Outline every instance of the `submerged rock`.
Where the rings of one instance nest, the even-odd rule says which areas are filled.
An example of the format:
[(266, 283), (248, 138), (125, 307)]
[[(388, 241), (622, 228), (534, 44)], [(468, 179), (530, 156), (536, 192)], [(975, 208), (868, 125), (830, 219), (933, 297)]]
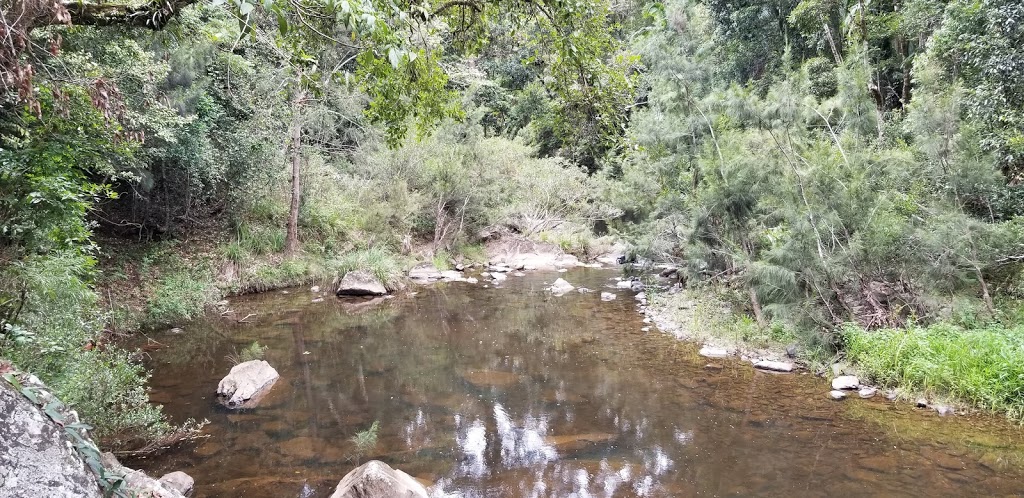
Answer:
[(252, 360), (234, 366), (226, 377), (219, 382), (217, 390), (218, 400), (225, 406), (232, 409), (249, 408), (256, 406), (262, 398), (271, 388), (280, 376), (276, 370), (263, 360)]
[(573, 290), (575, 287), (562, 278), (558, 278), (555, 282), (553, 282), (549, 289), (553, 293), (557, 295), (563, 294)]
[(601, 300), (604, 301), (611, 301), (616, 299), (616, 294), (608, 292), (602, 292), (600, 295)]
[(758, 360), (753, 363), (754, 367), (759, 369), (780, 372), (792, 372), (796, 366), (793, 363), (787, 362), (768, 360)]
[[(4, 380), (0, 380), (0, 496), (23, 497), (98, 498), (103, 496), (95, 476), (87, 467), (72, 445), (63, 428), (43, 413), (41, 409)], [(41, 387), (37, 380), (29, 375), (19, 380), (26, 386)]]
[(615, 434), (605, 433), (589, 433), (582, 434), (555, 436), (549, 436), (545, 437), (545, 442), (561, 452), (569, 452), (578, 451), (599, 443), (605, 443), (613, 441), (619, 437)]
[(727, 349), (708, 346), (703, 346), (698, 353), (702, 356), (710, 358), (723, 358), (728, 357), (730, 353)]
[(854, 390), (858, 389), (860, 385), (859, 380), (856, 376), (847, 375), (837, 377), (832, 380), (831, 385), (833, 390)]
[(513, 373), (507, 372), (488, 370), (469, 370), (462, 374), (463, 379), (470, 384), (478, 388), (491, 387), (504, 387), (518, 383), (522, 378), (518, 375)]
[(425, 498), (429, 496), (426, 488), (415, 479), (404, 472), (392, 468), (387, 464), (377, 460), (372, 460), (350, 472), (340, 481), (330, 498)]
[(342, 296), (374, 296), (387, 294), (387, 289), (374, 275), (367, 271), (363, 270), (357, 270), (346, 273), (338, 287), (337, 291), (337, 295)]

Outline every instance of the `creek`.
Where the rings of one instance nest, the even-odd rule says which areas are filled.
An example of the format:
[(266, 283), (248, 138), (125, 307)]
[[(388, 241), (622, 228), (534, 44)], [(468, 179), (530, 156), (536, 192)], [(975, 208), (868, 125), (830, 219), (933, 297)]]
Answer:
[[(947, 417), (882, 398), (830, 401), (827, 381), (807, 373), (775, 374), (758, 371), (737, 360), (710, 360), (697, 355), (697, 347), (655, 330), (646, 332), (631, 292), (609, 288), (617, 271), (580, 268), (567, 273), (533, 272), (510, 278), (499, 287), (462, 283), (434, 284), (378, 301), (316, 296), (306, 288), (233, 298), (230, 305), (238, 317), (254, 314), (247, 324), (212, 315), (187, 325), (182, 333), (158, 332), (148, 336), (166, 347), (150, 353), (152, 397), (175, 421), (208, 419), (207, 438), (152, 457), (126, 462), (153, 475), (180, 469), (195, 477), (197, 497), (327, 497), (344, 474), (373, 458), (431, 483), (436, 496), (486, 497), (769, 496), (1004, 496), (1024, 493), (1024, 430), (1000, 417), (979, 415)], [(218, 406), (213, 392), (232, 365), (226, 357), (255, 341), (268, 347), (265, 358), (282, 376), (258, 408), (237, 412)], [(545, 288), (558, 276), (595, 292), (552, 296)], [(359, 452), (352, 437), (379, 421), (378, 444)], [(601, 302), (602, 290), (619, 294), (614, 301)]]

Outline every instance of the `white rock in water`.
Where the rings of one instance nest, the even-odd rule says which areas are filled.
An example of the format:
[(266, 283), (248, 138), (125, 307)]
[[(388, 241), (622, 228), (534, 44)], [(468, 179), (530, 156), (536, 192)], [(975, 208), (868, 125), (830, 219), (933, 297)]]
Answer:
[(559, 278), (550, 286), (549, 290), (553, 293), (559, 295), (573, 290), (575, 287), (563, 279)]
[(468, 283), (473, 284), (474, 284), (478, 283), (478, 279), (473, 277), (469, 277), (464, 280)]
[(702, 356), (710, 358), (724, 358), (729, 356), (729, 351), (724, 348), (719, 348), (707, 346), (703, 346), (698, 353)]
[(787, 362), (767, 360), (758, 360), (753, 363), (754, 368), (772, 371), (781, 372), (792, 372), (795, 367), (793, 363)]
[(615, 294), (608, 292), (602, 292), (600, 296), (602, 301), (611, 301), (616, 299), (616, 294)]
[(833, 390), (853, 390), (858, 389), (860, 385), (859, 380), (856, 376), (847, 375), (837, 377), (832, 380), (831, 385)]
[(350, 472), (341, 480), (330, 498), (428, 498), (429, 495), (425, 487), (416, 480), (404, 472), (393, 468), (380, 461), (372, 460)]
[(871, 398), (875, 396), (877, 392), (877, 388), (873, 387), (862, 387), (858, 392), (859, 397), (864, 399)]
[(846, 392), (838, 390), (833, 390), (829, 392), (829, 397), (834, 400), (840, 400), (845, 399), (847, 395)]
[(337, 295), (365, 296), (368, 295), (382, 295), (387, 294), (387, 288), (371, 273), (364, 270), (357, 270), (346, 273), (342, 279), (336, 292)]
[(492, 273), (491, 276), (494, 282), (496, 283), (500, 283), (504, 281), (508, 278), (506, 274), (502, 273)]
[(621, 280), (616, 283), (616, 287), (622, 289), (630, 289), (632, 285), (630, 280)]
[(649, 332), (651, 329), (651, 327), (647, 326), (649, 327), (642, 327), (641, 330), (643, 332)]
[(218, 383), (217, 394), (222, 404), (230, 408), (248, 408), (256, 405), (260, 399), (273, 385), (280, 377), (277, 371), (264, 360), (252, 360), (234, 366), (226, 377)]
[(314, 286), (310, 288), (310, 292), (315, 293), (319, 293), (321, 289), (320, 290), (320, 286)]
[(944, 405), (937, 405), (933, 407), (937, 413), (941, 416), (954, 415), (955, 411), (952, 407)]

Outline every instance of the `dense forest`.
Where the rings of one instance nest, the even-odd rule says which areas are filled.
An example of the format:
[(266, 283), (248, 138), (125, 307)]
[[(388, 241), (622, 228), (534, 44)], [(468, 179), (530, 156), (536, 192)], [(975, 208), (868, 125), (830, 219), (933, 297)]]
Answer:
[(727, 301), (751, 337), (798, 343), (807, 362), (825, 362), (843, 354), (883, 384), (942, 392), (978, 406), (1024, 417), (1024, 164), (1024, 7), (1017, 0), (878, 0), (461, 1), (305, 0), (155, 0), (151, 2), (2, 0), (0, 31), (0, 356), (38, 375), (90, 421), (106, 446), (131, 449), (177, 433), (148, 398), (139, 355), (119, 342), (134, 331), (196, 316), (224, 295), (329, 280), (348, 269), (367, 268), (392, 287), (416, 260), (443, 265), (485, 258), (483, 242), (502, 236), (539, 241), (588, 258), (623, 240), (633, 262), (674, 264), (687, 293)]

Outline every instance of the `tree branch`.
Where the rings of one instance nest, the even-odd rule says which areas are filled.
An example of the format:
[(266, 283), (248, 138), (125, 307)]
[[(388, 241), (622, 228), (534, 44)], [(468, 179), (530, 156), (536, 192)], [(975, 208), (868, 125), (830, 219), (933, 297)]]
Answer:
[(185, 7), (198, 2), (198, 0), (155, 0), (140, 6), (132, 6), (120, 4), (103, 4), (87, 3), (74, 0), (66, 0), (61, 4), (69, 12), (72, 25), (113, 26), (121, 26), (145, 28), (155, 30), (161, 30)]

